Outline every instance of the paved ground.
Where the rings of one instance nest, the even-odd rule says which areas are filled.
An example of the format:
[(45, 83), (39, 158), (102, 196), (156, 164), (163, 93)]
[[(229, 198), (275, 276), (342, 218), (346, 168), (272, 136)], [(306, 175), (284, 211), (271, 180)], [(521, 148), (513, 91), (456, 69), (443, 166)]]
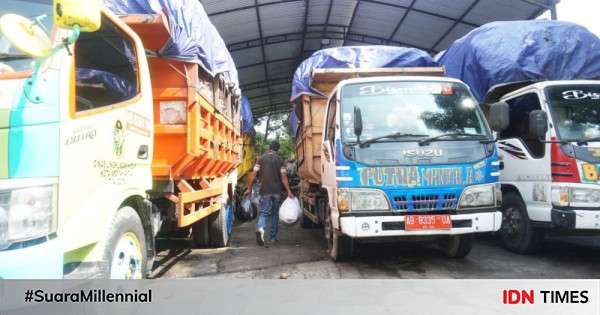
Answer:
[(534, 256), (523, 256), (510, 253), (499, 246), (492, 236), (480, 236), (468, 258), (455, 260), (447, 258), (435, 248), (412, 243), (380, 244), (359, 245), (359, 254), (353, 261), (344, 263), (334, 263), (327, 257), (321, 229), (304, 230), (298, 226), (281, 228), (279, 244), (266, 248), (258, 247), (255, 242), (253, 224), (245, 224), (235, 227), (232, 244), (229, 248), (211, 249), (193, 249), (187, 240), (162, 240), (158, 242), (159, 253), (153, 274), (153, 278), (189, 278), (193, 277), (267, 279), (282, 278), (301, 279), (362, 278), (580, 278), (600, 278), (600, 237), (580, 237), (567, 240), (547, 240), (542, 251)]

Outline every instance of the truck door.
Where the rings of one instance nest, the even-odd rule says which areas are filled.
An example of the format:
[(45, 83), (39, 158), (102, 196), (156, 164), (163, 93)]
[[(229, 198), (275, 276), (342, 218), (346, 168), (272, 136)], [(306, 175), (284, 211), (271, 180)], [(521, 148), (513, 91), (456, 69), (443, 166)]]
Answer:
[(82, 33), (72, 49), (70, 76), (67, 119), (61, 125), (61, 174), (60, 185), (61, 219), (67, 234), (65, 247), (67, 251), (103, 239), (103, 229), (127, 196), (145, 193), (151, 186), (152, 136), (152, 97), (149, 88), (149, 75), (141, 41), (127, 26), (117, 19), (103, 15), (101, 29), (92, 33)]
[(336, 94), (334, 93), (331, 97), (328, 104), (325, 119), (323, 137), (321, 157), (322, 185), (328, 189), (333, 189), (337, 186), (336, 177), (336, 161), (335, 153), (336, 117), (337, 107)]
[(529, 218), (533, 220), (550, 221), (548, 208), (550, 195), (550, 145), (539, 141), (529, 135), (529, 112), (542, 109), (540, 96), (534, 90), (506, 100), (510, 109), (510, 124), (508, 128), (499, 134), (500, 141), (498, 142), (499, 154), (504, 165), (500, 178), (501, 182), (516, 185), (527, 206)]

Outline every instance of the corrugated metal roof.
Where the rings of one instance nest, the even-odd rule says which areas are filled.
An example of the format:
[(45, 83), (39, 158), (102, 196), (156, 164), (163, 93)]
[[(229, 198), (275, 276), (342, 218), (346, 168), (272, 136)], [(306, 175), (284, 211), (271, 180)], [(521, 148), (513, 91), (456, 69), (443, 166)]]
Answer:
[(317, 49), (347, 45), (379, 44), (416, 47), (434, 54), (444, 49), (456, 39), (478, 26), (492, 21), (534, 19), (548, 9), (559, 0), (320, 0), (200, 0), (212, 21), (226, 42), (239, 69), (240, 84), (243, 92), (251, 100), (254, 115), (259, 117), (272, 112), (290, 111), (289, 98), (291, 79), (296, 66)]

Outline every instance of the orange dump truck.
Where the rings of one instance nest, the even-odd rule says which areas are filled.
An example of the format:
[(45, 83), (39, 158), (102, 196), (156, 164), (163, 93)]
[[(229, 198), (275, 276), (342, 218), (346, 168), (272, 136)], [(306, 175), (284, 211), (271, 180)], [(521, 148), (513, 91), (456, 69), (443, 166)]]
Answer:
[[(156, 12), (127, 7), (120, 1), (108, 1), (95, 7), (92, 2), (54, 1), (21, 2), (12, 0), (7, 2), (12, 13), (0, 17), (0, 40), (10, 43), (8, 53), (30, 56), (30, 62), (1, 62), (0, 85), (3, 91), (0, 115), (10, 118), (0, 125), (0, 145), (10, 143), (0, 161), (0, 200), (15, 200), (0, 207), (0, 278), (54, 278), (65, 277), (142, 278), (151, 271), (157, 235), (190, 235), (198, 246), (227, 246), (231, 232), (233, 195), (242, 148), (240, 128), (240, 94), (235, 66), (223, 41), (208, 19), (199, 2), (194, 0), (160, 1), (169, 5)], [(43, 20), (47, 33), (41, 27), (25, 18), (32, 12), (42, 12), (55, 18)], [(29, 25), (35, 32), (21, 32), (22, 25)], [(46, 47), (30, 43), (46, 43)]]

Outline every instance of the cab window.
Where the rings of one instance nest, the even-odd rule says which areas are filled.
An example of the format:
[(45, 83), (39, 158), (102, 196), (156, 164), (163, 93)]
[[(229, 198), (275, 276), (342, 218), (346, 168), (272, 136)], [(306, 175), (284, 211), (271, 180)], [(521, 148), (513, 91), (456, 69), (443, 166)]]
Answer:
[(137, 58), (133, 41), (111, 21), (105, 17), (102, 17), (102, 27), (96, 32), (82, 33), (75, 46), (75, 58), (76, 112), (91, 110), (123, 102), (131, 99), (139, 93)]
[(515, 138), (520, 139), (528, 150), (532, 157), (537, 158), (542, 158), (545, 154), (545, 144), (541, 142), (537, 139), (529, 135), (529, 115), (532, 111), (541, 109), (540, 99), (536, 93), (529, 93), (513, 98), (507, 101), (510, 109), (510, 125), (504, 131), (500, 133), (499, 139), (506, 139)]
[(328, 105), (326, 126), (327, 138), (331, 143), (332, 147), (334, 145), (335, 135), (335, 130), (336, 124), (335, 120), (336, 110), (336, 95), (334, 94), (331, 98), (329, 103)]

